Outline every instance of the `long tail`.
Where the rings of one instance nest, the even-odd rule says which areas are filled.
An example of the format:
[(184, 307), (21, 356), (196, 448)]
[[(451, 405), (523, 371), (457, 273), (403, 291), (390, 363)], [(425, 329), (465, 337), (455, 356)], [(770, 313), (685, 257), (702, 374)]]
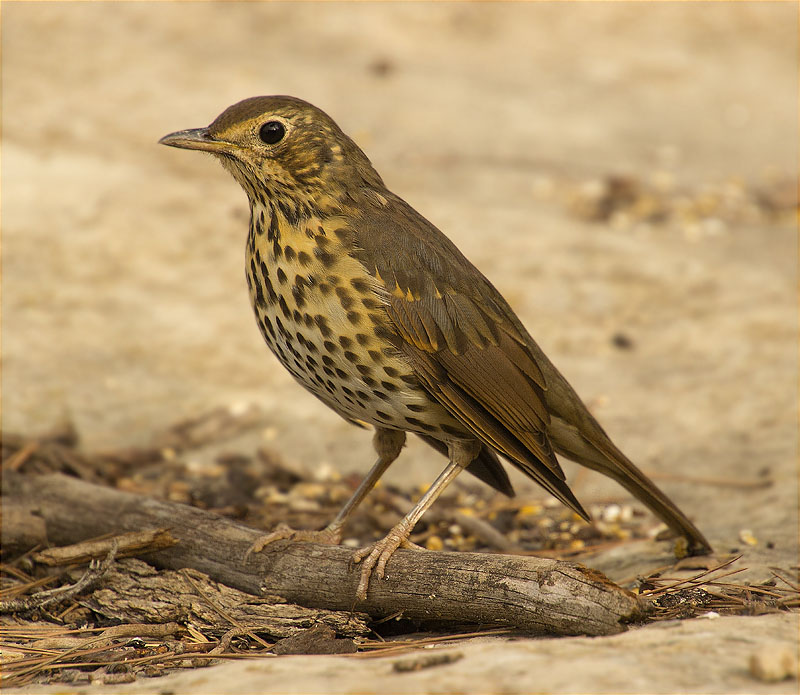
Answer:
[(673, 531), (687, 538), (690, 554), (704, 554), (712, 552), (711, 546), (701, 532), (673, 502), (614, 445), (595, 420), (596, 429), (592, 428), (592, 437), (591, 441), (575, 427), (555, 416), (551, 422), (549, 434), (555, 450), (566, 457), (615, 480), (644, 504)]

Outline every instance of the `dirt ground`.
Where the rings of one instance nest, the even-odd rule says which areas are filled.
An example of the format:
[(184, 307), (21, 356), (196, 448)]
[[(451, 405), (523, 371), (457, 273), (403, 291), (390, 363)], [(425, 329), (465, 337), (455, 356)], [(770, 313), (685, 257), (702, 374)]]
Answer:
[[(369, 434), (351, 427), (297, 386), (263, 346), (248, 305), (242, 264), (247, 214), (244, 194), (214, 160), (155, 145), (166, 132), (205, 125), (234, 101), (257, 94), (289, 93), (321, 106), (362, 146), (388, 184), (448, 234), (506, 296), (536, 339), (578, 390), (619, 445), (663, 486), (723, 553), (742, 552), (743, 577), (763, 581), (774, 566), (796, 573), (798, 563), (796, 230), (797, 134), (797, 5), (793, 3), (551, 3), (511, 4), (76, 3), (3, 3), (2, 8), (3, 430), (37, 433), (66, 418), (74, 420), (87, 449), (142, 443), (165, 424), (220, 405), (258, 404), (266, 413), (264, 430), (249, 445), (267, 442), (296, 465), (364, 471), (373, 460)], [(487, 639), (464, 646), (458, 662), (412, 674), (393, 672), (391, 660), (294, 657), (230, 664), (117, 688), (129, 692), (766, 692), (796, 692), (797, 682), (760, 683), (747, 672), (749, 655), (766, 644), (798, 645), (796, 613), (657, 624), (612, 638), (544, 640)], [(413, 442), (387, 478), (430, 483), (444, 461)], [(595, 565), (617, 579), (663, 561), (663, 547), (597, 557)], [(567, 465), (568, 475), (582, 501), (626, 497), (617, 485)]]

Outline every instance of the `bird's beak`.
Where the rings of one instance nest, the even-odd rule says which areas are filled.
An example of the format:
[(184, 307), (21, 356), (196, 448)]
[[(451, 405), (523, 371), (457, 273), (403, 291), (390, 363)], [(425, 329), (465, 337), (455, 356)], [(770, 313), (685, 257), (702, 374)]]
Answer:
[(208, 128), (196, 128), (179, 131), (169, 134), (163, 137), (159, 140), (159, 144), (185, 149), (206, 151), (212, 153), (229, 153), (238, 147), (233, 143), (214, 138), (209, 132)]

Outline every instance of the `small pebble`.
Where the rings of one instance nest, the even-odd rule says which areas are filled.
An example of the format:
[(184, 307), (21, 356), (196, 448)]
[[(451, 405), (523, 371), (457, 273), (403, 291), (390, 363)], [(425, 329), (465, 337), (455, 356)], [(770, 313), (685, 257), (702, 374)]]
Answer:
[(426, 541), (425, 546), (428, 550), (438, 551), (443, 549), (444, 545), (443, 540), (439, 536), (435, 535), (431, 535)]
[(772, 644), (761, 647), (750, 656), (749, 665), (750, 672), (753, 677), (763, 682), (777, 682), (791, 678), (797, 678), (797, 655), (792, 647), (784, 644)]
[(739, 540), (744, 543), (750, 546), (754, 546), (758, 544), (758, 541), (752, 533), (751, 529), (742, 529), (739, 533)]

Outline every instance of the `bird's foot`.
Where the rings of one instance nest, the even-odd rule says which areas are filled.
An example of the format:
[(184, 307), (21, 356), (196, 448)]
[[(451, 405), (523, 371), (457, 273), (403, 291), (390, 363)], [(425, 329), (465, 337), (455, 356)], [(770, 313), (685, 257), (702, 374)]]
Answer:
[(401, 523), (391, 529), (383, 539), (356, 551), (353, 556), (352, 561), (357, 564), (363, 562), (360, 579), (356, 593), (357, 600), (362, 601), (366, 599), (370, 579), (374, 569), (380, 579), (384, 579), (386, 564), (399, 547), (408, 549), (427, 550), (407, 539), (411, 529)]
[(319, 531), (305, 530), (296, 530), (281, 522), (272, 532), (257, 539), (246, 552), (245, 559), (251, 554), (260, 552), (268, 545), (276, 541), (285, 539), (295, 542), (304, 542), (331, 545), (340, 545), (342, 533), (340, 528), (327, 527)]

